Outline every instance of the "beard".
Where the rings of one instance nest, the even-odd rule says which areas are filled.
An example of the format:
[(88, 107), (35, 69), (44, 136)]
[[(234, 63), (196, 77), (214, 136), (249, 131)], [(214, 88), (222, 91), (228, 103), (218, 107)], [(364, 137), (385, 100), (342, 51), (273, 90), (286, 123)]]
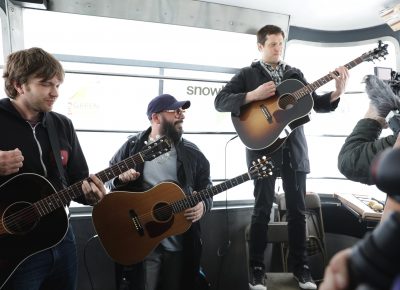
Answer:
[(161, 134), (166, 136), (171, 139), (174, 143), (174, 144), (178, 143), (182, 136), (183, 132), (183, 130), (181, 126), (180, 129), (177, 129), (176, 126), (178, 123), (182, 123), (182, 121), (172, 122), (170, 122), (164, 119), (164, 120), (161, 125), (160, 132)]

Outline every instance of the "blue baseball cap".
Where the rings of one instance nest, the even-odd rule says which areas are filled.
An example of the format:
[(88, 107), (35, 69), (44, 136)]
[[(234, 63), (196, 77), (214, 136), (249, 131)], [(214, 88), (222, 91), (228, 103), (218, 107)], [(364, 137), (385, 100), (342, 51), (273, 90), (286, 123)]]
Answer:
[(165, 110), (175, 110), (179, 108), (186, 109), (190, 107), (190, 101), (178, 101), (172, 96), (168, 94), (162, 94), (152, 99), (148, 105), (147, 111), (147, 115), (150, 121), (153, 113), (157, 113), (161, 112)]

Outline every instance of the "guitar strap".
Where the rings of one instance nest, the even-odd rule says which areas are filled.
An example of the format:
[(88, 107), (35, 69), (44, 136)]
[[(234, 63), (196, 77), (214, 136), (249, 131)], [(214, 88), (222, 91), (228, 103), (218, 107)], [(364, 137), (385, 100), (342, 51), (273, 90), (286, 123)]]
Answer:
[(57, 166), (59, 173), (59, 175), (63, 186), (65, 189), (68, 185), (67, 181), (65, 177), (64, 170), (62, 166), (61, 159), (61, 154), (58, 136), (57, 132), (55, 128), (53, 117), (51, 113), (47, 113), (46, 116), (46, 120), (49, 138), (50, 139), (50, 143)]

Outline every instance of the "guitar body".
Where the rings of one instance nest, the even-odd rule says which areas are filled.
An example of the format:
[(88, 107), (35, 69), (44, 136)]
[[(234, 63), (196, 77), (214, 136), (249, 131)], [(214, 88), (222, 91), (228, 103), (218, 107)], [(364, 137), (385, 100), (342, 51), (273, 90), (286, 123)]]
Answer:
[(311, 95), (309, 94), (297, 99), (291, 93), (296, 91), (304, 87), (303, 83), (294, 79), (289, 79), (282, 82), (277, 88), (275, 96), (269, 98), (265, 100), (253, 102), (242, 107), (241, 112), (239, 116), (232, 116), (232, 122), (240, 138), (247, 148), (254, 150), (259, 150), (268, 147), (273, 148), (272, 152), (279, 148), (284, 142), (289, 135), (291, 131), (309, 121), (308, 115), (313, 107), (314, 103)]
[(192, 224), (183, 216), (183, 212), (173, 213), (170, 204), (176, 201), (184, 199), (185, 195), (181, 188), (172, 182), (162, 182), (149, 190), (144, 192), (113, 192), (105, 196), (99, 203), (94, 206), (92, 214), (93, 222), (101, 242), (109, 256), (115, 261), (123, 265), (130, 265), (142, 261), (164, 238), (183, 233), (189, 229)]
[(0, 289), (18, 266), (26, 259), (34, 254), (54, 246), (62, 240), (65, 235), (68, 228), (68, 218), (64, 208), (60, 208), (42, 217), (30, 206), (35, 202), (55, 192), (55, 190), (48, 180), (36, 174), (26, 173), (17, 175), (0, 186)]

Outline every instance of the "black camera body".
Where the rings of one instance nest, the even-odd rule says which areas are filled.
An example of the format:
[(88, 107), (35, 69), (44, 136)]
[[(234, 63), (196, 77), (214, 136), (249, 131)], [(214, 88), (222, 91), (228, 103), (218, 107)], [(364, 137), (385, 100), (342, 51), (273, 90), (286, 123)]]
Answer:
[[(391, 90), (395, 95), (400, 97), (400, 73), (392, 70), (391, 68), (381, 67), (374, 67), (374, 73), (376, 77), (390, 87)], [(400, 108), (395, 108), (390, 112), (386, 118), (387, 124), (388, 122), (389, 127), (393, 132), (396, 137), (400, 130)]]
[(391, 290), (395, 279), (399, 274), (400, 248), (400, 212), (392, 212), (388, 218), (369, 235), (353, 247), (350, 257), (349, 262), (350, 289), (355, 289), (360, 285), (368, 285), (368, 289)]
[(394, 110), (390, 112), (386, 118), (386, 120), (390, 129), (393, 131), (394, 136), (396, 136), (397, 137), (400, 130), (400, 114), (399, 110)]

